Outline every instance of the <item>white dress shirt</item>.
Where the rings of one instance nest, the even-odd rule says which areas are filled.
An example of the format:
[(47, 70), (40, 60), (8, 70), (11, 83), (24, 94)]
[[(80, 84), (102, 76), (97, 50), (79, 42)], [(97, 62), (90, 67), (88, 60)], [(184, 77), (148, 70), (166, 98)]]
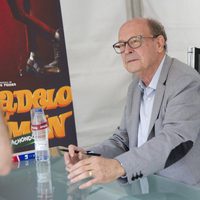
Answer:
[(165, 57), (164, 57), (161, 62), (149, 85), (146, 87), (141, 80), (139, 83), (139, 87), (142, 91), (143, 95), (142, 96), (140, 108), (140, 120), (138, 130), (138, 147), (139, 147), (147, 141), (148, 135), (148, 131), (151, 117), (154, 100), (155, 95), (156, 91), (157, 84), (159, 79)]

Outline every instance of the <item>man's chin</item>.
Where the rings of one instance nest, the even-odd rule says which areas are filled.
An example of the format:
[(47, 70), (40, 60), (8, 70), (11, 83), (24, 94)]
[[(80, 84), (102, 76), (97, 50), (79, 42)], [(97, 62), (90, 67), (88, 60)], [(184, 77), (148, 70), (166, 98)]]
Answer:
[(132, 73), (136, 73), (140, 71), (140, 67), (138, 66), (128, 64), (127, 66), (126, 64), (126, 68), (128, 72)]

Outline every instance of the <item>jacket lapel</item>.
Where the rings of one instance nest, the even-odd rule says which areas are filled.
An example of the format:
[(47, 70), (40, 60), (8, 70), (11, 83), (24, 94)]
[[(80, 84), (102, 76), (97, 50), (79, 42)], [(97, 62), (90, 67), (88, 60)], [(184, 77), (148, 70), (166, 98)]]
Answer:
[(134, 103), (132, 109), (132, 119), (134, 119), (133, 123), (132, 124), (133, 133), (135, 133), (137, 134), (133, 134), (134, 137), (133, 140), (134, 145), (137, 145), (138, 138), (138, 134), (137, 133), (138, 133), (139, 121), (140, 103), (141, 103), (141, 93), (142, 93), (140, 89), (139, 88), (138, 86), (134, 94)]
[(166, 55), (165, 61), (164, 61), (162, 69), (158, 83), (156, 90), (156, 94), (154, 100), (153, 108), (152, 110), (152, 114), (149, 127), (149, 132), (148, 130), (149, 135), (148, 139), (152, 138), (154, 133), (152, 130), (152, 129), (154, 126), (156, 120), (159, 113), (162, 101), (164, 96), (165, 88), (165, 84), (169, 70), (173, 61), (173, 59)]

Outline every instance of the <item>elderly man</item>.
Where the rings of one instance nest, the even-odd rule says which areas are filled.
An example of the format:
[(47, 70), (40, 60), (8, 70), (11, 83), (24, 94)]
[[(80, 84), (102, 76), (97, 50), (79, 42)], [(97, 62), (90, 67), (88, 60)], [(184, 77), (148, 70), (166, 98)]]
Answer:
[(127, 99), (120, 126), (116, 130), (112, 137), (100, 144), (88, 149), (103, 156), (99, 157), (95, 156), (86, 156), (84, 149), (71, 145), (69, 147), (69, 152), (65, 154), (65, 159), (66, 167), (69, 172), (68, 178), (74, 183), (88, 177), (92, 178), (81, 185), (80, 188), (85, 188), (97, 183), (103, 183), (110, 182), (117, 179), (129, 183), (137, 179), (156, 173), (163, 176), (170, 177), (179, 181), (191, 184), (197, 184), (200, 180), (200, 120), (200, 76), (195, 70), (174, 58), (169, 57), (166, 53), (167, 44), (166, 46), (167, 37), (163, 26), (155, 20), (146, 18), (135, 18), (122, 25), (119, 31), (119, 41), (113, 45), (117, 53), (121, 54), (124, 65), (127, 71), (134, 74), (134, 78), (128, 89)]

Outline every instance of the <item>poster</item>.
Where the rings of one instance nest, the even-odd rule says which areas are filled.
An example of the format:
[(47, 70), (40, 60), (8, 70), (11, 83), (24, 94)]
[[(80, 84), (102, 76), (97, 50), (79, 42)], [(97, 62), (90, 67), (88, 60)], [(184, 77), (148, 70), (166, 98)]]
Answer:
[(26, 151), (34, 148), (34, 141), (31, 131), (30, 112), (31, 108), (38, 107), (43, 107), (49, 125), (49, 141), (50, 147), (55, 146), (67, 146), (70, 144), (77, 144), (73, 105), (68, 66), (66, 49), (64, 36), (61, 10), (59, 0), (1, 0), (0, 11), (0, 93), (0, 103), (5, 113), (9, 128), (14, 152)]

